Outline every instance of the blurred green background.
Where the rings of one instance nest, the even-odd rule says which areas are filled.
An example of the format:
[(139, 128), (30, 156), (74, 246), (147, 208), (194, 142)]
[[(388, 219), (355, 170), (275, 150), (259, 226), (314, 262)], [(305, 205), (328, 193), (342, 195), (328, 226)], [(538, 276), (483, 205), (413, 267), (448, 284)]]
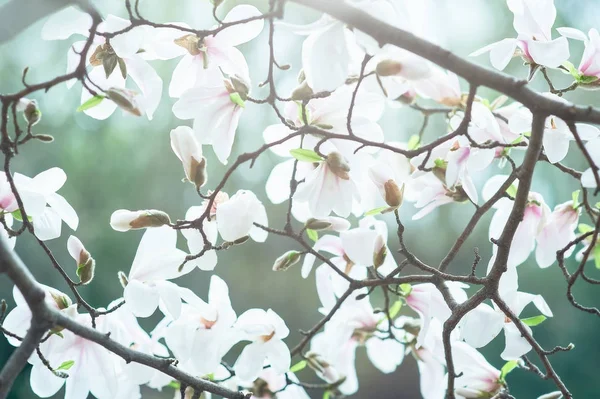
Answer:
[[(94, 283), (80, 289), (83, 295), (93, 306), (105, 306), (123, 293), (117, 278), (117, 270), (129, 271), (142, 231), (120, 233), (111, 229), (108, 220), (115, 209), (160, 209), (169, 213), (173, 219), (182, 218), (189, 207), (201, 203), (191, 185), (182, 183), (183, 171), (169, 144), (169, 131), (178, 125), (189, 124), (173, 117), (167, 89), (176, 60), (151, 62), (165, 81), (162, 103), (152, 122), (117, 112), (107, 121), (97, 121), (77, 112), (81, 87), (78, 83), (70, 91), (63, 85), (52, 89), (47, 95), (35, 94), (44, 116), (34, 131), (54, 135), (53, 144), (27, 143), (13, 163), (13, 170), (31, 176), (56, 165), (66, 170), (68, 181), (59, 192), (77, 209), (81, 225), (76, 233), (98, 261)], [(239, 314), (252, 307), (272, 308), (285, 319), (292, 333), (286, 341), (291, 348), (300, 338), (298, 329), (308, 329), (320, 319), (313, 276), (303, 281), (298, 268), (279, 274), (270, 271), (274, 258), (295, 245), (271, 234), (266, 244), (260, 246), (252, 241), (219, 254), (219, 263), (215, 272), (229, 283), (234, 310)], [(557, 265), (541, 271), (532, 259), (520, 267), (520, 284), (523, 291), (543, 294), (556, 316), (534, 329), (536, 337), (545, 348), (575, 343), (575, 350), (552, 356), (554, 366), (576, 398), (597, 398), (600, 391), (597, 375), (600, 347), (597, 343), (600, 320), (571, 308), (565, 297), (566, 284)], [(487, 44), (514, 35), (512, 17), (503, 0), (432, 0), (431, 25), (442, 45), (463, 56)], [(40, 39), (41, 22), (37, 22), (11, 41), (0, 46), (0, 93), (20, 90), (22, 69), (29, 65), (28, 81), (41, 81), (65, 72), (67, 49), (74, 39), (60, 42), (46, 42)], [(447, 205), (415, 224), (410, 219), (415, 210), (407, 203), (400, 212), (407, 225), (406, 241), (410, 249), (426, 262), (436, 265), (446, 253), (474, 210), (468, 205)], [(384, 376), (371, 365), (361, 347), (358, 351), (359, 398), (420, 398), (415, 360), (408, 357), (395, 373)], [(269, 205), (263, 186), (271, 169), (280, 159), (267, 152), (258, 159), (252, 170), (242, 166), (224, 187), (230, 194), (241, 188), (253, 190), (267, 206), (270, 226), (283, 227), (287, 205)], [(154, 21), (184, 21), (195, 27), (212, 26), (211, 5), (208, 0), (165, 1), (145, 0), (140, 8), (145, 16)], [(247, 104), (238, 130), (233, 155), (257, 148), (261, 144), (263, 128), (277, 120), (269, 107)], [(569, 26), (586, 31), (599, 24), (600, 4), (597, 0), (555, 0), (559, 15), (554, 27)], [(532, 190), (542, 193), (551, 207), (568, 200), (578, 185), (548, 165), (540, 162)], [(68, 288), (51, 266), (40, 247), (25, 235), (17, 240), (17, 251), (40, 282), (68, 292)], [(279, 34), (275, 37), (278, 62), (292, 64), (292, 70), (276, 74), (279, 91), (285, 94), (293, 88), (300, 65), (301, 37)], [(421, 115), (407, 109), (388, 111), (381, 122), (388, 140), (406, 140), (420, 128)], [(491, 214), (487, 214), (451, 266), (450, 272), (465, 273), (471, 268), (473, 247), (479, 247), (485, 266), (491, 253), (487, 230)], [(266, 76), (268, 55), (265, 30), (257, 39), (240, 47), (247, 58), (253, 82), (253, 95), (260, 98), (265, 92), (256, 86)], [(507, 380), (515, 397), (528, 399), (553, 390), (553, 385), (523, 370), (515, 370)], [(62, 236), (47, 243), (72, 276), (76, 269), (66, 250), (66, 240), (73, 232), (64, 224)], [(196, 270), (176, 283), (192, 288), (200, 297), (206, 297), (210, 273)], [(295, 22), (311, 22), (319, 15), (290, 3), (286, 9), (286, 19)], [(206, 148), (210, 175), (207, 189), (219, 182), (226, 168), (216, 160), (211, 149)], [(599, 305), (598, 292), (588, 285), (578, 284), (574, 292), (578, 300), (585, 305)], [(501, 336), (482, 351), (497, 369), (505, 363), (498, 357), (504, 343)], [(17, 381), (10, 398), (32, 398), (26, 369)], [(583, 104), (600, 105), (597, 92), (577, 92), (566, 94), (567, 99)], [(122, 1), (108, 0), (96, 3), (104, 13), (126, 16)], [(437, 137), (446, 131), (440, 116), (431, 122), (425, 139)], [(265, 12), (267, 1), (239, 1), (226, 0), (220, 10), (221, 16), (238, 3), (253, 3)], [(10, 280), (0, 275), (0, 296), (13, 305)], [(528, 71), (515, 59), (506, 72), (523, 78)], [(586, 168), (580, 155), (572, 153), (565, 163), (580, 170)], [(161, 393), (144, 389), (143, 398), (172, 398), (172, 389)], [(14, 349), (0, 338), (0, 365)], [(486, 173), (476, 176), (477, 188), (481, 188), (489, 174), (502, 172), (494, 165)], [(557, 87), (569, 85), (569, 78), (559, 73), (551, 73)], [(583, 46), (572, 44), (572, 62), (578, 65)], [(540, 75), (530, 84), (543, 92), (547, 88)], [(307, 369), (300, 374), (304, 380), (317, 382), (314, 374)], [(150, 330), (159, 318), (154, 317), (140, 322)], [(481, 89), (478, 94), (494, 99), (497, 94)], [(239, 351), (237, 347), (225, 358), (232, 362)], [(593, 265), (589, 265), (591, 277), (600, 277)], [(381, 298), (374, 294), (372, 304), (379, 307)], [(395, 249), (395, 236), (391, 230), (389, 244)], [(474, 60), (489, 66), (486, 56)], [(184, 239), (180, 237), (179, 247), (187, 250)], [(535, 315), (529, 308), (524, 316)]]

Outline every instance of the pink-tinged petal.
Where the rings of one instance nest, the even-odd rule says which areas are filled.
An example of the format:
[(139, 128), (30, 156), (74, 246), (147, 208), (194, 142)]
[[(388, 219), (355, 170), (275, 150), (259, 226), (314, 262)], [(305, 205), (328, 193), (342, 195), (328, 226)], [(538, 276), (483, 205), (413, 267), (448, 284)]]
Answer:
[[(504, 328), (505, 338), (506, 342), (504, 351), (501, 354), (501, 358), (505, 360), (514, 360), (518, 359), (523, 355), (527, 353), (531, 350), (531, 345), (527, 341), (521, 334), (521, 333), (514, 324), (515, 323), (509, 322), (511, 323), (505, 323)], [(531, 334), (531, 329), (525, 325), (525, 327)]]
[(33, 220), (33, 224), (35, 232), (36, 237), (43, 241), (54, 239), (60, 237), (61, 233), (61, 229), (62, 223), (61, 217), (51, 208), (45, 208), (45, 212), (40, 215), (36, 216)]
[(484, 347), (495, 338), (502, 330), (504, 323), (504, 316), (496, 311), (487, 304), (481, 304), (466, 315), (462, 324), (461, 331), (462, 338), (470, 345), (476, 348)]
[(344, 32), (345, 28), (342, 23), (335, 23), (320, 31), (312, 34), (304, 41), (302, 52), (302, 63), (308, 84), (315, 92), (324, 91), (333, 91), (343, 84), (348, 75), (348, 65), (350, 60)]
[(75, 7), (67, 7), (59, 12), (50, 16), (42, 28), (41, 35), (43, 40), (65, 40), (74, 34), (78, 34), (87, 36), (92, 23), (92, 17), (87, 13), (81, 11)]
[(553, 131), (552, 129), (546, 129), (543, 139), (544, 151), (550, 162), (553, 163), (559, 162), (565, 158), (568, 152), (569, 148), (569, 137)]
[(458, 149), (449, 153), (447, 159), (448, 163), (446, 173), (446, 185), (449, 187), (453, 187), (458, 180), (459, 176), (466, 166), (466, 162), (468, 161), (471, 151), (469, 147), (462, 147)]
[(564, 36), (551, 41), (538, 41), (532, 40), (527, 42), (530, 55), (535, 63), (552, 68), (556, 68), (569, 58), (569, 50), (568, 41)]
[[(262, 19), (237, 25), (227, 28), (217, 34), (215, 37), (218, 41), (220, 45), (227, 46), (236, 46), (247, 42), (253, 39), (259, 35), (263, 29), (264, 23)], [(224, 22), (233, 22), (253, 17), (259, 16), (262, 14), (256, 7), (249, 5), (238, 5), (229, 12), (224, 19)]]
[(264, 344), (256, 342), (257, 343), (252, 343), (244, 347), (234, 366), (235, 375), (243, 381), (254, 381), (258, 376), (263, 366), (264, 361), (267, 355), (265, 351)]
[(78, 216), (76, 212), (72, 207), (66, 200), (65, 198), (58, 194), (54, 194), (56, 193), (47, 196), (47, 200), (48, 204), (54, 212), (56, 212), (65, 223), (74, 230), (76, 230), (78, 226), (79, 220)]
[(153, 115), (159, 104), (162, 94), (163, 84), (162, 80), (153, 68), (144, 59), (136, 55), (126, 59), (127, 71), (129, 75), (140, 89), (142, 93), (140, 100), (140, 105), (147, 115), (148, 119), (152, 121)]
[[(35, 364), (31, 370), (30, 381), (31, 389), (38, 397), (45, 398), (52, 396), (58, 392), (65, 382), (65, 379), (55, 376), (47, 367), (42, 364)], [(35, 353), (34, 356), (38, 356)]]
[(599, 136), (600, 134), (600, 130), (596, 127), (588, 124), (578, 123), (576, 124), (577, 130), (577, 132), (582, 140), (591, 140)]
[[(169, 87), (169, 93), (170, 97), (178, 98), (185, 92), (195, 86), (196, 81), (199, 70), (203, 68), (202, 62), (199, 58), (186, 53), (181, 59), (174, 69)], [(181, 118), (185, 120), (190, 118)]]
[[(85, 368), (77, 369), (77, 378), (67, 378), (65, 383), (66, 387), (64, 399), (86, 399), (89, 395), (90, 388), (90, 384), (89, 380), (90, 376), (85, 372)], [(78, 362), (76, 360), (76, 364), (69, 370), (74, 374), (75, 374), (73, 369), (76, 367)], [(83, 361), (87, 360), (83, 356), (78, 360)]]
[(555, 29), (563, 36), (572, 39), (587, 42), (587, 37), (584, 32), (581, 31), (577, 29), (568, 27), (562, 27)]
[(267, 357), (271, 365), (278, 374), (281, 374), (289, 371), (291, 360), (290, 352), (288, 348), (284, 342), (279, 339), (272, 339), (268, 342), (264, 344), (265, 348), (264, 349), (267, 355)]
[(157, 290), (137, 280), (130, 280), (124, 291), (124, 298), (132, 312), (137, 317), (148, 317), (152, 315), (158, 306), (159, 299), (159, 295)]
[(373, 337), (366, 342), (367, 355), (374, 366), (382, 372), (388, 374), (394, 372), (398, 366), (402, 363), (404, 356), (404, 345), (392, 339), (382, 340), (376, 337)]

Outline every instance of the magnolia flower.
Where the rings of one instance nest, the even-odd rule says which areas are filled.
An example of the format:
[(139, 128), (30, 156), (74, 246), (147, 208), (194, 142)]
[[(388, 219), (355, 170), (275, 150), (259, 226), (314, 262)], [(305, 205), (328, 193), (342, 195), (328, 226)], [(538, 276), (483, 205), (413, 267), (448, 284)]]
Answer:
[[(93, 52), (87, 62), (93, 66), (87, 76), (87, 84), (93, 87), (99, 87), (102, 91), (119, 90), (125, 89), (126, 78), (130, 76), (142, 93), (135, 97), (135, 102), (139, 103), (139, 108), (145, 111), (150, 121), (161, 99), (163, 81), (147, 62), (150, 52), (143, 51), (144, 41), (153, 28), (147, 27), (135, 27), (107, 41), (102, 36), (96, 36), (92, 45)], [(42, 30), (42, 39), (47, 40), (63, 40), (75, 34), (88, 36), (92, 20), (88, 14), (73, 7), (69, 7), (49, 18)], [(107, 119), (118, 106), (119, 100), (115, 97), (115, 101), (103, 101), (97, 105), (83, 111), (95, 119)], [(109, 33), (120, 31), (129, 27), (132, 22), (109, 14), (98, 28), (99, 32)], [(67, 55), (67, 73), (71, 72), (79, 65), (80, 53), (85, 45), (86, 40), (74, 42)], [(83, 87), (81, 97), (82, 104), (89, 100), (93, 96)], [(141, 112), (136, 108), (124, 108), (130, 112)], [(67, 83), (69, 89), (75, 81)], [(108, 93), (107, 98), (114, 98)]]
[(124, 297), (132, 312), (138, 317), (148, 317), (153, 314), (157, 307), (160, 306), (161, 311), (175, 319), (180, 316), (181, 310), (180, 290), (177, 285), (166, 280), (178, 277), (190, 271), (195, 266), (186, 264), (180, 272), (178, 269), (185, 259), (186, 253), (176, 248), (177, 235), (176, 231), (166, 226), (150, 229), (145, 232), (139, 245), (124, 289)]
[(42, 240), (48, 240), (56, 238), (61, 235), (61, 226), (63, 221), (74, 230), (77, 229), (79, 221), (77, 214), (70, 204), (60, 195), (56, 193), (66, 182), (67, 176), (63, 170), (55, 167), (40, 173), (33, 178), (28, 177), (15, 172), (14, 181), (23, 199), (26, 213), (30, 218), (31, 216), (36, 236)]
[[(181, 229), (182, 234), (186, 238), (188, 247), (191, 254), (197, 254), (204, 250), (205, 244), (203, 236), (199, 229)], [(203, 253), (201, 257), (187, 261), (191, 265), (198, 267), (201, 270), (209, 271), (214, 269), (217, 263), (217, 252), (213, 249), (209, 249)], [(216, 221), (205, 219), (202, 226), (204, 233), (210, 244), (216, 244), (218, 234)], [(186, 213), (185, 220), (194, 220), (198, 219), (204, 214), (206, 205), (190, 207)]]
[[(526, 261), (535, 246), (536, 238), (546, 224), (550, 210), (540, 193), (530, 192), (528, 197), (528, 201), (525, 208), (523, 218), (516, 230), (511, 245), (508, 260), (509, 266), (514, 265), (519, 265)], [(499, 239), (503, 231), (508, 220), (513, 207), (513, 201), (508, 198), (501, 198), (492, 206), (497, 209), (490, 222), (489, 235), (489, 239)], [(483, 190), (483, 194), (486, 201), (491, 198), (504, 182), (508, 176), (502, 175), (498, 175), (488, 180)], [(513, 183), (513, 188), (516, 188), (517, 183)]]
[(110, 224), (113, 229), (117, 231), (124, 232), (133, 229), (139, 229), (164, 226), (170, 223), (170, 217), (165, 213), (158, 210), (145, 210), (131, 211), (122, 209), (116, 211), (111, 215)]
[(265, 242), (268, 232), (254, 225), (256, 223), (264, 226), (268, 226), (268, 221), (266, 211), (262, 203), (258, 199), (255, 194), (247, 190), (239, 190), (237, 193), (227, 200), (217, 205), (216, 210), (217, 228), (222, 239), (228, 242), (234, 242), (239, 239), (249, 236), (256, 242)]
[(582, 31), (572, 28), (565, 27), (557, 29), (561, 35), (572, 39), (579, 40), (584, 42), (585, 48), (581, 61), (576, 71), (583, 77), (593, 78), (588, 82), (580, 82), (580, 86), (584, 88), (596, 87), (595, 81), (600, 77), (600, 35), (597, 29), (593, 28), (589, 30), (588, 38)]
[(371, 63), (375, 64), (375, 71), (385, 96), (392, 100), (400, 99), (408, 93), (408, 97), (411, 97), (409, 93), (413, 90), (414, 82), (431, 77), (431, 71), (430, 64), (424, 59), (398, 47), (386, 47), (386, 50), (374, 57)]
[[(574, 136), (566, 122), (556, 116), (552, 115), (546, 118), (543, 140), (543, 145), (544, 151), (550, 162), (554, 163), (562, 161), (568, 153), (570, 141), (576, 140)], [(510, 129), (518, 133), (530, 132), (533, 117), (531, 111), (525, 110), (510, 118), (509, 123)], [(579, 123), (575, 124), (577, 132), (581, 139), (586, 140), (594, 139), (600, 135), (600, 130), (592, 125)], [(555, 100), (568, 104), (568, 102), (559, 96), (549, 93), (544, 93), (544, 95)]]
[(508, 38), (484, 47), (474, 52), (470, 56), (476, 56), (490, 51), (490, 62), (496, 69), (503, 70), (514, 56), (521, 56), (529, 64), (533, 66), (541, 65), (552, 68), (559, 66), (570, 57), (567, 39), (562, 37), (552, 40), (551, 30), (556, 18), (556, 9), (554, 5), (554, 0), (508, 0), (507, 3), (509, 8), (514, 15), (513, 25), (518, 35), (516, 39)]
[[(493, 302), (493, 307), (483, 303), (465, 315), (461, 323), (461, 337), (470, 345), (476, 348), (484, 347), (503, 330), (505, 334), (505, 348), (501, 355), (502, 359), (509, 360), (517, 359), (531, 350), (531, 346), (511, 320)], [(509, 264), (508, 269), (501, 277), (498, 290), (500, 296), (514, 315), (518, 317), (526, 306), (531, 303), (545, 316), (552, 317), (552, 313), (544, 299), (541, 295), (535, 295), (518, 291), (518, 278), (516, 266)], [(495, 260), (495, 256), (491, 259), (488, 269), (492, 266)], [(531, 334), (530, 326), (523, 324), (527, 331)]]
[(78, 238), (74, 236), (70, 236), (67, 242), (67, 248), (70, 255), (76, 262), (77, 268), (76, 273), (79, 277), (82, 284), (88, 284), (94, 278), (95, 264), (95, 260), (94, 260)]
[(171, 146), (175, 154), (179, 158), (183, 165), (186, 177), (188, 181), (196, 185), (197, 190), (205, 184), (207, 179), (206, 168), (206, 160), (202, 154), (202, 149), (194, 137), (192, 129), (186, 126), (180, 126), (175, 129), (171, 130)]
[(439, 68), (432, 68), (430, 77), (413, 82), (413, 85), (418, 95), (427, 98), (431, 99), (441, 104), (451, 107), (460, 107), (464, 102), (458, 78), (453, 72), (443, 70)]
[[(253, 21), (230, 26), (213, 35), (200, 38), (193, 34), (186, 34), (176, 29), (161, 29), (157, 39), (165, 43), (155, 50), (160, 58), (168, 59), (184, 55), (175, 68), (169, 88), (169, 96), (174, 97), (179, 97), (187, 90), (195, 86), (210, 83), (211, 76), (208, 69), (219, 68), (229, 75), (239, 75), (246, 79), (249, 75), (247, 66), (244, 56), (236, 47), (257, 37), (263, 29), (264, 22), (261, 18)], [(249, 5), (238, 5), (231, 9), (223, 20), (224, 23), (234, 23), (241, 20), (262, 15), (256, 7)], [(180, 26), (189, 27), (185, 24), (175, 23)]]
[(323, 161), (306, 177), (304, 182), (299, 185), (293, 198), (299, 202), (307, 202), (311, 213), (316, 218), (329, 216), (332, 210), (341, 217), (346, 217), (351, 213), (353, 199), (359, 199), (360, 197), (357, 186), (350, 174), (350, 167), (344, 157), (340, 153), (334, 152), (328, 154), (327, 159)]
[[(302, 386), (294, 384), (293, 383), (298, 383), (299, 381), (295, 374), (290, 372), (283, 374), (277, 372), (270, 367), (262, 369), (257, 379), (252, 385), (248, 384), (242, 384), (248, 387), (252, 393), (251, 399), (270, 399), (275, 396), (274, 392), (277, 392), (276, 397), (280, 399), (310, 399), (310, 398)], [(292, 383), (293, 384), (288, 384), (288, 378)]]
[(289, 371), (291, 360), (290, 352), (288, 348), (282, 340), (289, 335), (289, 331), (283, 319), (270, 309), (266, 311), (259, 309), (250, 309), (239, 316), (234, 326), (245, 334), (243, 339), (253, 342), (244, 347), (234, 366), (235, 374), (243, 381), (252, 381), (258, 378), (266, 358), (274, 371), (280, 374)]
[(500, 381), (501, 372), (488, 363), (486, 359), (475, 349), (469, 345), (458, 341), (454, 341), (451, 346), (453, 359), (457, 376), (455, 383), (456, 388), (454, 393), (466, 399), (472, 399), (490, 397), (497, 394), (504, 387)]
[(235, 332), (232, 327), (236, 319), (236, 314), (231, 306), (228, 287), (222, 279), (214, 275), (212, 275), (208, 296), (208, 303), (197, 297), (190, 289), (181, 288), (181, 296), (188, 303), (183, 305), (181, 316), (176, 320), (172, 321), (164, 331), (165, 342), (185, 369), (199, 375), (205, 375), (215, 372), (219, 365), (224, 354), (238, 341)]
[[(537, 242), (536, 253), (536, 261), (541, 268), (549, 267), (556, 259), (556, 253), (567, 246), (569, 242), (576, 238), (575, 229), (576, 229), (581, 211), (573, 201), (568, 201), (555, 207), (553, 212), (549, 216), (547, 222), (536, 238)], [(565, 254), (566, 257), (570, 256), (574, 249), (573, 245)]]
[(226, 164), (232, 148), (240, 117), (244, 107), (249, 92), (250, 84), (247, 80), (238, 76), (234, 76), (227, 79), (223, 79), (221, 71), (215, 68), (205, 71), (210, 76), (210, 80), (200, 86), (193, 87), (185, 91), (173, 107), (173, 112), (177, 118), (185, 120), (194, 118), (194, 132), (199, 144), (211, 144), (218, 158), (222, 163)]

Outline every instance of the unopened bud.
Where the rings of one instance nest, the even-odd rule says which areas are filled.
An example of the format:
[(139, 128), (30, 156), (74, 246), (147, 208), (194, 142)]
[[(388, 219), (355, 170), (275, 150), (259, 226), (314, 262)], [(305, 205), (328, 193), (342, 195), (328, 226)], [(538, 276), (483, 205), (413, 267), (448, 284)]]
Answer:
[(131, 229), (139, 229), (151, 227), (159, 227), (171, 223), (169, 216), (165, 212), (158, 210), (142, 210), (138, 211), (120, 210), (116, 210), (111, 216), (110, 224), (115, 231), (127, 231)]
[(102, 61), (107, 52), (104, 47), (104, 45), (98, 45), (95, 50), (90, 57), (89, 61), (92, 66), (98, 66), (102, 65)]
[(306, 221), (305, 226), (308, 229), (310, 229), (315, 231), (319, 231), (329, 229), (332, 225), (332, 223), (328, 221), (324, 220), (314, 219), (316, 218), (311, 218)]
[(206, 183), (207, 179), (206, 158), (202, 157), (201, 161), (199, 162), (194, 158), (192, 158), (192, 162), (191, 171), (192, 172), (194, 181), (193, 181), (197, 188), (201, 187)]
[(436, 177), (443, 183), (445, 184), (446, 178), (445, 179), (446, 171), (446, 165), (445, 161), (441, 160), (436, 160), (435, 162), (435, 166), (433, 167), (432, 172), (434, 175)]
[(232, 242), (233, 245), (239, 245), (244, 243), (249, 240), (249, 236), (244, 236), (237, 239)]
[(461, 185), (458, 185), (454, 187), (454, 191), (449, 191), (445, 194), (450, 197), (456, 202), (463, 202), (468, 201), (469, 197), (462, 187)]
[(348, 180), (350, 179), (349, 175), (350, 167), (344, 157), (340, 153), (336, 152), (331, 152), (327, 157), (326, 161), (327, 165), (332, 172), (338, 177), (344, 180)]
[(392, 178), (384, 183), (385, 195), (385, 200), (388, 205), (393, 208), (397, 208), (401, 206), (403, 202), (403, 198), (405, 185), (403, 184), (401, 188), (399, 188), (396, 182)]
[(41, 118), (42, 114), (38, 107), (36, 100), (31, 100), (27, 98), (20, 98), (16, 106), (16, 110), (23, 112), (24, 118), (28, 124), (32, 126), (38, 123)]
[(200, 45), (200, 38), (193, 34), (188, 34), (174, 40), (175, 44), (187, 50), (191, 55), (195, 56), (201, 54)]
[(302, 84), (306, 79), (305, 73), (303, 69), (301, 69), (298, 75), (297, 80), (298, 84)]
[(312, 97), (314, 93), (306, 81), (304, 81), (298, 85), (293, 91), (291, 95), (291, 99), (295, 101), (303, 101), (308, 100)]
[(37, 134), (32, 137), (43, 142), (49, 143), (54, 141), (54, 137), (50, 135), (44, 134)]
[(230, 77), (231, 84), (234, 91), (239, 94), (242, 100), (246, 101), (248, 97), (249, 91), (248, 83), (240, 77), (236, 75)]
[(333, 383), (340, 380), (339, 374), (332, 365), (325, 360), (321, 355), (315, 352), (308, 352), (305, 358), (307, 362), (307, 365), (326, 381), (329, 383)]
[(292, 266), (297, 263), (301, 258), (302, 254), (297, 251), (289, 251), (277, 258), (273, 266), (273, 271), (285, 271)]
[(50, 292), (50, 294), (56, 305), (57, 305), (58, 309), (63, 310), (68, 308), (72, 303), (71, 299), (67, 296), (57, 291), (55, 292)]
[(377, 75), (385, 77), (388, 76), (393, 76), (398, 74), (402, 71), (403, 65), (399, 62), (392, 60), (383, 60), (378, 63), (375, 70)]
[(375, 244), (373, 256), (373, 265), (376, 269), (383, 265), (387, 256), (387, 248), (384, 238), (379, 234), (376, 239)]
[(124, 289), (128, 284), (128, 279), (124, 272), (120, 271), (118, 273), (118, 277), (121, 284)]
[(137, 98), (138, 93), (132, 90), (121, 88), (111, 87), (106, 92), (107, 97), (124, 110), (134, 115), (138, 116), (142, 116), (142, 111)]
[(83, 264), (79, 265), (76, 271), (76, 273), (80, 279), (81, 284), (85, 285), (92, 281), (94, 276), (95, 268), (95, 260), (91, 257)]

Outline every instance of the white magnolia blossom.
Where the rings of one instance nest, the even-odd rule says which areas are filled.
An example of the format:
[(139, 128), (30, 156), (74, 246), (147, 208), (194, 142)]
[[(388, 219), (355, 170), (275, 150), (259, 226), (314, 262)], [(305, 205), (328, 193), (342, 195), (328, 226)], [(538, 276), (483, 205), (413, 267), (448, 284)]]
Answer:
[(233, 242), (248, 236), (257, 242), (264, 242), (268, 236), (268, 232), (261, 228), (255, 225), (255, 223), (263, 226), (268, 227), (267, 213), (262, 203), (258, 199), (255, 194), (247, 190), (239, 190), (236, 194), (216, 206), (216, 218), (218, 231), (222, 239), (229, 242)]

